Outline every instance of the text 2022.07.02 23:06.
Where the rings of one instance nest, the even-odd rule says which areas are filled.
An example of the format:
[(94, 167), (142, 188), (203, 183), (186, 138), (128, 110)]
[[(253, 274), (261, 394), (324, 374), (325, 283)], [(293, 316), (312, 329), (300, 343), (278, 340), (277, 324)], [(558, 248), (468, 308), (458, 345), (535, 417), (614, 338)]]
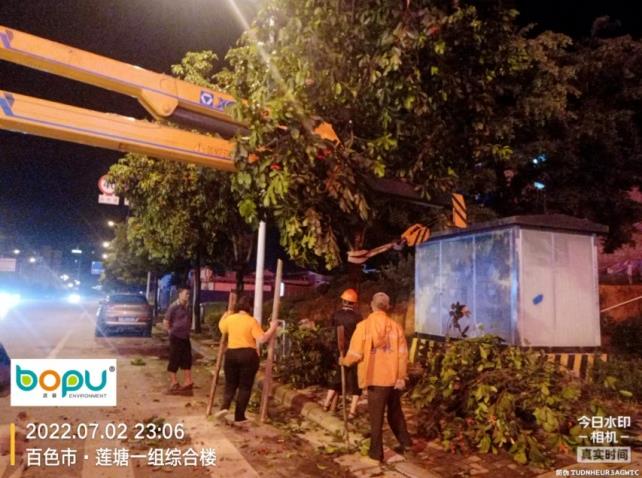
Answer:
[(80, 423), (76, 424), (64, 423), (27, 423), (26, 428), (26, 440), (83, 440), (90, 439), (125, 440), (129, 439), (138, 440), (158, 440), (183, 439), (186, 435), (184, 424), (180, 423), (176, 424), (165, 423), (161, 424), (151, 423), (136, 423), (131, 427), (125, 423)]

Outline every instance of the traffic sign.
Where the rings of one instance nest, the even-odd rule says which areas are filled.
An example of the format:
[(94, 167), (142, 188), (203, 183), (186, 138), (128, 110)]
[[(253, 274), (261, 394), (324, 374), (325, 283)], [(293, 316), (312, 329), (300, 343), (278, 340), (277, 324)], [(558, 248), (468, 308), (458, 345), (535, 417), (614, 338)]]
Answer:
[(102, 175), (98, 181), (98, 187), (101, 192), (105, 195), (114, 195), (115, 191), (115, 187), (113, 183), (109, 181), (108, 180), (107, 175)]
[(118, 196), (104, 194), (100, 194), (98, 197), (98, 201), (100, 204), (119, 205), (120, 197)]
[(101, 275), (104, 271), (104, 266), (102, 261), (92, 261), (91, 264), (91, 274), (94, 275)]

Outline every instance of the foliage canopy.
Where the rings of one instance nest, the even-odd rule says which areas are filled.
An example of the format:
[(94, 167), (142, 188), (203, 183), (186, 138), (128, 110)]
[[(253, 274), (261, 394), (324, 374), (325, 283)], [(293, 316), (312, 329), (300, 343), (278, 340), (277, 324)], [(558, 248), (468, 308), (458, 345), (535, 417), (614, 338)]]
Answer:
[[(239, 99), (238, 116), (250, 126), (250, 135), (239, 140), (238, 157), (239, 172), (234, 179), (234, 188), (242, 194), (240, 209), (243, 216), (253, 221), (266, 214), (279, 226), (282, 242), (291, 257), (306, 265), (322, 265), (331, 270), (341, 262), (341, 255), (355, 236), (355, 229), (374, 224), (385, 228), (391, 205), (368, 190), (365, 178), (386, 177), (408, 182), (427, 198), (441, 191), (461, 190), (471, 194), (497, 190), (506, 184), (505, 171), (525, 158), (514, 153), (516, 144), (531, 141), (538, 131), (565, 111), (572, 69), (557, 62), (569, 40), (562, 35), (547, 33), (531, 38), (515, 26), (516, 11), (474, 2), (398, 1), (346, 2), (338, 0), (271, 0), (227, 58), (232, 68), (218, 75), (217, 80)], [(332, 124), (342, 143), (333, 144), (312, 133), (321, 120)], [(409, 206), (397, 203), (391, 207), (403, 213)], [(259, 157), (257, 162), (248, 161), (251, 152)]]

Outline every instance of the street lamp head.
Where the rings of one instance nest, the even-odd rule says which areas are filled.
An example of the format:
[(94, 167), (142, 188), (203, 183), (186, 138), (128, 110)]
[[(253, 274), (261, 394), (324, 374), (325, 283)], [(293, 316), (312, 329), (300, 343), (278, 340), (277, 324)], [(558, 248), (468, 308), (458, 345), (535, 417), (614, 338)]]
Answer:
[(71, 251), (72, 254), (82, 254), (82, 250), (77, 248), (73, 249)]
[(14, 255), (19, 255), (21, 253), (20, 249), (14, 249), (13, 252)]
[(36, 263), (36, 258), (34, 257), (30, 257), (29, 259), (29, 263)]
[(112, 220), (111, 220), (107, 221), (107, 223), (108, 227), (113, 228), (115, 226), (115, 222)]
[(109, 241), (105, 241), (102, 243), (102, 247), (104, 248), (108, 248), (110, 247), (110, 243)]

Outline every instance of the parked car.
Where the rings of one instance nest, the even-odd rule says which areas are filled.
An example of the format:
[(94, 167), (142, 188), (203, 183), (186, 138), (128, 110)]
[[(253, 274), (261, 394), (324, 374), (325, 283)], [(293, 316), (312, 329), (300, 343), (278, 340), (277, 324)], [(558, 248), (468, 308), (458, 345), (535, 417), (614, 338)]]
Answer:
[(110, 294), (105, 300), (100, 301), (97, 313), (96, 326), (95, 333), (96, 337), (102, 337), (107, 335), (111, 332), (137, 332), (147, 337), (151, 336), (151, 332), (153, 323), (152, 314), (152, 310), (145, 297), (139, 294), (123, 293)]

